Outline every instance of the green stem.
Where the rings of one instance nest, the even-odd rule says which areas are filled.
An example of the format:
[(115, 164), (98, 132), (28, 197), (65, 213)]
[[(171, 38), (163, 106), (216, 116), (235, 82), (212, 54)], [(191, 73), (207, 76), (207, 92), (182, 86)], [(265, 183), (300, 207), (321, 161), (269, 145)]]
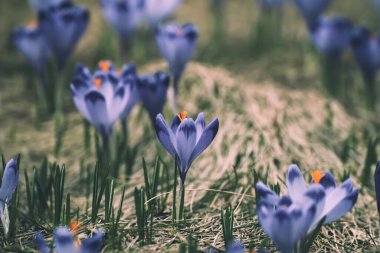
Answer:
[(172, 218), (173, 226), (175, 226), (177, 219), (176, 201), (177, 201), (177, 182), (178, 173), (177, 164), (177, 157), (175, 158), (174, 175), (174, 181), (173, 190), (172, 213)]
[(181, 180), (180, 179), (179, 189), (180, 195), (179, 212), (178, 217), (180, 221), (183, 221), (184, 219), (184, 207), (185, 191), (185, 185), (183, 181)]

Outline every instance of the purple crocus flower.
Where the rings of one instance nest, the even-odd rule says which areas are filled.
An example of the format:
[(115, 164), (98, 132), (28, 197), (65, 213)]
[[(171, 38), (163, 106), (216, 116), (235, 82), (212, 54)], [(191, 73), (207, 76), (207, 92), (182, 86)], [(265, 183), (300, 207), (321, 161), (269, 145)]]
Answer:
[(380, 217), (380, 161), (378, 162), (377, 163), (375, 173), (374, 180), (376, 197), (377, 209)]
[(187, 112), (178, 113), (174, 118), (169, 126), (163, 116), (159, 114), (156, 119), (155, 127), (157, 136), (160, 142), (173, 158), (177, 159), (181, 181), (184, 183), (187, 173), (192, 163), (211, 143), (217, 134), (219, 127), (219, 122), (218, 118), (214, 119), (206, 128), (205, 118), (203, 112), (199, 113), (197, 118), (195, 121), (191, 118), (187, 118)]
[(306, 21), (309, 25), (315, 22), (324, 12), (329, 6), (330, 5), (332, 1), (330, 0), (294, 0), (295, 5)]
[(129, 116), (131, 112), (134, 107), (139, 101), (140, 100), (139, 95), (139, 91), (137, 85), (137, 75), (136, 66), (133, 64), (127, 64), (123, 66), (123, 67), (120, 74), (120, 78), (124, 86), (126, 86), (129, 91), (130, 89), (131, 95), (131, 96), (127, 103), (126, 107), (122, 113), (120, 118), (125, 121)]
[(352, 50), (356, 60), (362, 71), (364, 78), (368, 81), (372, 82), (375, 78), (378, 71), (380, 67), (380, 34), (371, 34), (369, 30), (363, 27), (359, 27), (353, 31), (351, 40), (351, 44)]
[(14, 44), (21, 54), (31, 63), (33, 67), (38, 73), (42, 72), (45, 64), (51, 53), (47, 42), (36, 21), (30, 21), (26, 26), (22, 26), (18, 27), (13, 31), (12, 35), (12, 39)]
[[(82, 241), (80, 247), (76, 246), (73, 235), (68, 228), (64, 227), (58, 227), (54, 234), (54, 240), (55, 252), (60, 253), (95, 253), (100, 252), (104, 240), (105, 234), (101, 231), (97, 231), (93, 236), (86, 239)], [(41, 234), (42, 233), (36, 233), (36, 243), (40, 253), (49, 253), (49, 249), (46, 244)]]
[(74, 5), (71, 1), (65, 1), (60, 3), (51, 5), (45, 9), (39, 11), (39, 20), (40, 26), (57, 60), (60, 70), (64, 66), (69, 56), (72, 52), (88, 26), (89, 18), (89, 13), (86, 8)]
[(187, 63), (192, 57), (196, 48), (198, 37), (198, 32), (197, 28), (193, 25), (189, 23), (185, 24), (182, 26), (176, 23), (169, 23), (168, 25), (161, 27), (157, 28), (156, 38), (157, 44), (162, 55), (166, 60), (168, 62), (170, 71), (173, 76), (174, 80), (174, 86), (175, 94), (177, 97), (178, 91), (178, 85), (182, 74), (185, 69)]
[(93, 76), (87, 68), (81, 65), (77, 65), (76, 72), (71, 85), (72, 97), (77, 108), (81, 113), (97, 130), (103, 137), (109, 136), (112, 132), (113, 125), (125, 109), (130, 99), (132, 99), (132, 86), (123, 82), (110, 61), (100, 61), (96, 71)]
[[(316, 205), (317, 211), (310, 228), (312, 231), (325, 216), (324, 224), (330, 223), (339, 219), (352, 209), (356, 202), (359, 194), (359, 189), (353, 187), (353, 183), (352, 179), (348, 179), (341, 184), (340, 186), (336, 187), (336, 183), (333, 175), (329, 172), (315, 171), (311, 174), (312, 178), (311, 185), (307, 186), (300, 170), (297, 165), (291, 165), (287, 171), (286, 180), (286, 184), (288, 189), (288, 193), (293, 202), (303, 203), (307, 200), (312, 200)], [(269, 203), (275, 203), (279, 200), (279, 196), (263, 184), (261, 183), (257, 183), (256, 188), (262, 199)], [(309, 192), (310, 188), (314, 191)]]
[(141, 5), (143, 6), (144, 12), (144, 18), (150, 27), (153, 28), (157, 26), (160, 22), (174, 14), (174, 13), (178, 8), (182, 2), (184, 0), (164, 0), (166, 1), (158, 0), (141, 0)]
[(19, 180), (19, 169), (16, 160), (12, 159), (7, 162), (2, 179), (1, 183), (0, 192), (0, 218), (1, 220), (5, 211), (5, 206), (10, 206), (12, 198), (12, 196), (17, 187)]
[(143, 5), (141, 4), (142, 0), (101, 0), (100, 3), (103, 15), (106, 20), (117, 32), (121, 41), (128, 42), (133, 35), (136, 30), (141, 23), (143, 18)]
[(317, 50), (328, 57), (338, 59), (342, 55), (349, 45), (350, 41), (351, 32), (352, 24), (350, 20), (344, 17), (340, 16), (335, 16), (333, 17), (322, 17), (312, 24), (309, 27), (310, 36), (313, 43)]
[(137, 78), (139, 97), (148, 113), (153, 124), (158, 114), (161, 113), (166, 102), (167, 96), (167, 91), (170, 80), (169, 74), (159, 71), (152, 75), (143, 75)]
[(312, 201), (308, 201), (301, 203), (296, 202), (287, 196), (283, 196), (274, 204), (263, 198), (260, 201), (257, 209), (260, 225), (266, 234), (270, 237), (281, 253), (292, 253), (294, 250), (298, 242), (306, 237), (308, 231), (311, 226), (316, 214), (317, 210), (315, 203)]

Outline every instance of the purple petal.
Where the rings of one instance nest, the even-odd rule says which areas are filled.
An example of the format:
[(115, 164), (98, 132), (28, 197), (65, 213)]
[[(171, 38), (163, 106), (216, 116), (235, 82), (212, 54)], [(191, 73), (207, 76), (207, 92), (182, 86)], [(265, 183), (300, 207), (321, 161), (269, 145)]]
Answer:
[(35, 235), (35, 239), (38, 249), (40, 253), (49, 253), (49, 250), (41, 233), (42, 232), (37, 232)]
[(161, 114), (158, 114), (156, 118), (155, 128), (157, 137), (158, 138), (160, 142), (173, 158), (175, 158), (176, 154), (175, 146), (174, 141), (174, 135)]
[(54, 236), (54, 240), (55, 248), (57, 253), (64, 253), (75, 252), (74, 240), (73, 236), (69, 230), (67, 228), (63, 227), (60, 227), (56, 229)]
[(199, 113), (195, 122), (195, 124), (197, 132), (197, 141), (198, 141), (203, 132), (205, 128), (205, 118), (203, 112), (202, 112), (200, 113)]
[(186, 173), (191, 163), (190, 161), (191, 157), (191, 153), (192, 154), (196, 144), (196, 129), (194, 121), (191, 119), (185, 118), (178, 127), (176, 134), (176, 148), (178, 156), (181, 166), (181, 172), (183, 177)]
[(3, 176), (0, 191), (0, 201), (3, 202), (7, 201), (8, 204), (11, 201), (13, 193), (15, 190), (18, 184), (19, 180), (19, 171), (17, 163), (14, 159), (11, 159), (6, 165)]
[(298, 166), (293, 164), (294, 165), (289, 166), (286, 176), (286, 184), (288, 189), (289, 195), (293, 198), (297, 200), (302, 200), (304, 192), (306, 191), (307, 187), (303, 176)]
[(87, 239), (83, 241), (82, 240), (82, 245), (79, 253), (97, 253), (101, 251), (101, 249), (104, 239), (105, 236), (103, 232), (99, 231), (93, 235), (93, 237)]

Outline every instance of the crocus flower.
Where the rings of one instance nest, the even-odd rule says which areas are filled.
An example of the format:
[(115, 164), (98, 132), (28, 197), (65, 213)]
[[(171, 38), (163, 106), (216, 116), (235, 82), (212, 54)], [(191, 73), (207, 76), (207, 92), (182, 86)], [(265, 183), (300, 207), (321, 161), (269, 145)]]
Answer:
[(15, 191), (19, 181), (19, 169), (16, 160), (12, 159), (7, 162), (3, 175), (1, 183), (0, 192), (0, 219), (2, 219), (5, 211), (5, 207), (10, 206), (12, 198), (12, 196), (14, 192)]
[(152, 75), (143, 75), (137, 78), (137, 82), (138, 86), (139, 96), (146, 110), (147, 110), (151, 120), (153, 124), (156, 117), (160, 112), (161, 113), (166, 102), (167, 94), (167, 90), (169, 83), (170, 79), (168, 74), (163, 72), (159, 71)]
[(331, 0), (294, 0), (294, 2), (297, 8), (302, 15), (305, 19), (308, 24), (310, 24), (316, 21), (324, 12), (329, 6), (331, 4)]
[(123, 67), (120, 74), (120, 78), (122, 82), (123, 85), (127, 87), (128, 91), (129, 89), (131, 93), (130, 99), (129, 99), (125, 108), (120, 117), (122, 120), (126, 120), (130, 114), (130, 113), (133, 108), (139, 101), (139, 91), (137, 85), (137, 75), (136, 66), (133, 64), (127, 64), (123, 66)]
[(103, 137), (107, 137), (112, 133), (112, 129), (115, 122), (121, 115), (125, 109), (132, 95), (132, 86), (122, 82), (120, 77), (114, 69), (113, 64), (109, 61), (100, 61), (96, 71), (93, 75), (90, 73), (89, 69), (81, 65), (77, 65), (76, 72), (71, 86), (72, 96), (75, 104), (77, 108), (81, 113), (97, 130)]
[(143, 0), (142, 3), (144, 11), (144, 18), (148, 24), (149, 26), (153, 28), (157, 26), (157, 24), (161, 22), (165, 19), (169, 17), (174, 14), (174, 13), (178, 8), (182, 2), (184, 0), (164, 0), (166, 1), (158, 0)]
[(380, 161), (378, 162), (377, 163), (375, 172), (374, 181), (375, 187), (376, 199), (377, 207), (379, 215), (380, 217)]
[(117, 32), (119, 36), (121, 41), (128, 42), (135, 31), (141, 23), (143, 18), (143, 5), (141, 0), (101, 0), (100, 3), (103, 15), (106, 20)]
[(89, 20), (89, 13), (87, 9), (79, 6), (74, 5), (71, 1), (65, 1), (60, 3), (51, 5), (45, 9), (39, 11), (39, 20), (40, 26), (57, 60), (59, 68), (62, 68), (78, 42), (87, 28)]
[(272, 203), (263, 198), (260, 201), (258, 205), (258, 216), (260, 225), (264, 231), (273, 241), (281, 253), (292, 253), (296, 246), (297, 242), (305, 238), (314, 219), (317, 211), (316, 205), (311, 201), (300, 203), (293, 201), (289, 196), (282, 196), (278, 201), (274, 207)]
[(333, 17), (322, 17), (312, 24), (309, 27), (311, 39), (315, 47), (323, 54), (331, 58), (337, 59), (342, 55), (349, 45), (350, 41), (351, 31), (352, 25), (350, 20), (344, 17), (338, 16)]
[(36, 21), (30, 21), (26, 26), (22, 26), (18, 27), (13, 31), (12, 38), (13, 42), (16, 47), (20, 52), (32, 65), (35, 70), (39, 73), (41, 73), (47, 60), (50, 56), (50, 52), (48, 44)]
[(198, 32), (197, 28), (193, 25), (189, 23), (185, 24), (182, 26), (176, 23), (171, 23), (165, 26), (157, 28), (156, 38), (157, 44), (162, 55), (168, 62), (170, 71), (173, 76), (174, 80), (174, 84), (175, 96), (178, 92), (178, 85), (182, 74), (185, 69), (187, 63), (193, 55), (196, 48), (197, 41), (198, 37)]
[[(75, 242), (73, 235), (68, 228), (64, 227), (58, 227), (54, 234), (54, 240), (55, 252), (60, 253), (95, 253), (100, 252), (104, 239), (104, 233), (101, 231), (97, 231), (93, 236), (82, 241), (80, 246), (78, 247)], [(36, 241), (38, 248), (41, 253), (48, 253), (49, 250), (41, 234), (42, 233), (36, 233)]]
[(351, 44), (353, 53), (357, 62), (361, 69), (364, 76), (367, 81), (373, 81), (380, 67), (380, 35), (376, 34), (371, 34), (369, 30), (363, 27), (358, 27), (360, 28), (355, 29), (352, 35)]
[(155, 127), (157, 136), (160, 142), (173, 158), (177, 159), (180, 177), (183, 184), (187, 173), (192, 163), (211, 143), (217, 134), (219, 126), (219, 122), (218, 118), (215, 119), (206, 127), (204, 115), (201, 111), (195, 121), (191, 118), (187, 118), (187, 112), (178, 113), (174, 118), (169, 126), (163, 116), (159, 114), (156, 119)]
[(226, 253), (244, 253), (244, 244), (240, 241), (235, 240), (233, 241), (229, 244), (227, 248)]
[[(348, 179), (341, 184), (340, 186), (336, 187), (336, 183), (333, 175), (329, 172), (315, 171), (311, 174), (312, 178), (311, 185), (307, 186), (300, 170), (297, 165), (291, 165), (287, 171), (286, 180), (286, 184), (288, 189), (288, 193), (293, 202), (304, 203), (306, 198), (316, 202), (317, 212), (311, 225), (311, 230), (315, 228), (321, 220), (325, 217), (324, 224), (330, 223), (339, 219), (352, 209), (356, 202), (359, 193), (359, 189), (354, 189), (352, 179)], [(267, 187), (261, 183), (257, 183), (256, 187), (261, 197), (268, 203), (276, 203), (279, 198), (276, 194)], [(313, 189), (312, 193), (307, 191), (311, 188)]]

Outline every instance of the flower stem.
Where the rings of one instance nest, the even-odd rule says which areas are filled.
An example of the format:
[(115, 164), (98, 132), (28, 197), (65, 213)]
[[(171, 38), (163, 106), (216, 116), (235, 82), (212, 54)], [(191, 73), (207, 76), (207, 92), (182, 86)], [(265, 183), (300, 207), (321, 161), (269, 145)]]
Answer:
[(175, 159), (174, 174), (173, 195), (172, 210), (172, 219), (173, 227), (175, 226), (177, 218), (176, 204), (177, 198), (176, 196), (177, 180), (178, 175), (177, 170), (178, 172), (177, 165), (177, 158), (178, 160), (177, 156)]
[(184, 207), (185, 191), (185, 185), (183, 181), (181, 179), (180, 181), (179, 187), (180, 195), (180, 199), (179, 212), (178, 217), (180, 221), (183, 221), (184, 219)]

